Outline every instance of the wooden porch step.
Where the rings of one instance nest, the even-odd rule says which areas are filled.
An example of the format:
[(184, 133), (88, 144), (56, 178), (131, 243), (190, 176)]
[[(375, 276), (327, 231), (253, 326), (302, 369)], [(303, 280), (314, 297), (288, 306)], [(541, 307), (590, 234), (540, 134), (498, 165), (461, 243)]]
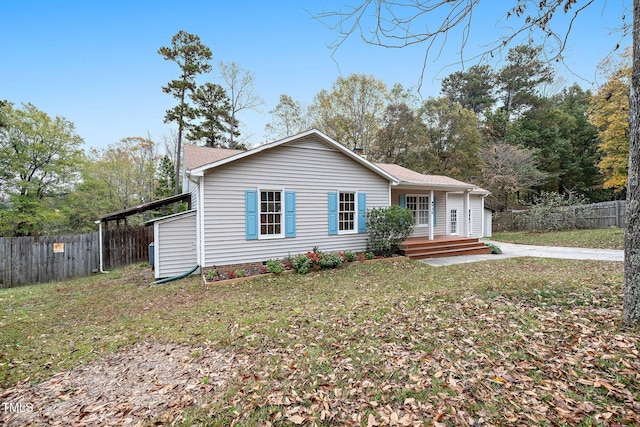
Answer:
[(490, 254), (490, 248), (485, 245), (476, 238), (465, 238), (455, 237), (457, 238), (445, 239), (442, 238), (434, 240), (423, 239), (419, 238), (409, 239), (401, 245), (405, 255), (412, 259), (419, 259), (440, 257), (485, 254)]

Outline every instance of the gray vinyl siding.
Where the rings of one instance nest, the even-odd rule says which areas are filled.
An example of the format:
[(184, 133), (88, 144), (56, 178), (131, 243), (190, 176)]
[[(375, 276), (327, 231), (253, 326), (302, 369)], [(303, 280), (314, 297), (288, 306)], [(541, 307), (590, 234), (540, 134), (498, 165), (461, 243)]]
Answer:
[(198, 184), (191, 181), (187, 181), (189, 182), (189, 189), (191, 204), (191, 209), (195, 210), (198, 209)]
[[(204, 237), (204, 266), (266, 261), (272, 258), (282, 258), (311, 250), (316, 247), (323, 251), (352, 250), (365, 250), (367, 234), (356, 234), (328, 235), (328, 193), (332, 191), (354, 191), (365, 192), (367, 208), (389, 206), (389, 181), (312, 136), (304, 140), (298, 140), (291, 144), (284, 144), (207, 171), (204, 177), (203, 203), (204, 207), (203, 227)], [(252, 240), (246, 240), (245, 227), (245, 190), (283, 190), (296, 192), (296, 237)]]
[(156, 278), (161, 278), (174, 276), (188, 271), (197, 264), (197, 256), (196, 245), (197, 241), (196, 222), (196, 212), (190, 212), (185, 214), (157, 221), (154, 225), (155, 241), (154, 241), (156, 257), (155, 264), (156, 268), (155, 275)]
[[(434, 228), (434, 236), (446, 234), (446, 230), (445, 211), (446, 213), (445, 197), (446, 193), (441, 191), (434, 191), (434, 196), (436, 200), (436, 224)], [(401, 194), (424, 195), (430, 196), (430, 190), (418, 190), (420, 189), (412, 190), (392, 188), (391, 197), (392, 204), (399, 204), (399, 198)], [(411, 236), (412, 237), (429, 237), (429, 226), (416, 226)]]

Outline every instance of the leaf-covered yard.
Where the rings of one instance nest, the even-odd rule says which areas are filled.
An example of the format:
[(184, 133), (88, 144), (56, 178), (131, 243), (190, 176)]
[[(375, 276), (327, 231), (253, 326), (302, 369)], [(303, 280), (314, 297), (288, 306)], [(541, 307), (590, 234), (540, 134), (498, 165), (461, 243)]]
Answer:
[(621, 326), (622, 264), (524, 258), (435, 268), (400, 258), (317, 273), (267, 278), (226, 286), (206, 286), (197, 278), (150, 287), (151, 273), (137, 266), (113, 274), (79, 281), (0, 291), (1, 402), (32, 402), (33, 412), (15, 413), (0, 412), (0, 421), (11, 426), (28, 422), (66, 425), (87, 424), (267, 425), (292, 424), (315, 425), (635, 425), (640, 423), (640, 330)]

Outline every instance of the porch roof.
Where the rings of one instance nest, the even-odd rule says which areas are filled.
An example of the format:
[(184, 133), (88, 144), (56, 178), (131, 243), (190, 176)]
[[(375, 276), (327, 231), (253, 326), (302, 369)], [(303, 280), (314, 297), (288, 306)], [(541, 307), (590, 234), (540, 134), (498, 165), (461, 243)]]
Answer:
[(447, 191), (480, 190), (476, 185), (463, 182), (446, 176), (438, 175), (427, 175), (419, 173), (395, 164), (376, 163), (376, 165), (390, 174), (397, 178), (399, 182), (398, 186), (401, 187), (405, 186), (410, 187), (420, 187), (444, 190)]

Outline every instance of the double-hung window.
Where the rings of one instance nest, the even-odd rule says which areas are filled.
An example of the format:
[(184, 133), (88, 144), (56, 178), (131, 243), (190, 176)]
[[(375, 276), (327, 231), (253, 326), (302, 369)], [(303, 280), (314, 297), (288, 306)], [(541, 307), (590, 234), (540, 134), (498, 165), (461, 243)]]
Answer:
[(251, 240), (275, 238), (296, 238), (296, 192), (289, 190), (265, 190), (249, 189), (245, 191), (245, 225), (246, 239)]
[(260, 190), (260, 222), (259, 226), (260, 232), (260, 236), (265, 236), (280, 237), (283, 233), (283, 214), (282, 191), (274, 190)]
[(352, 192), (339, 192), (339, 201), (338, 220), (339, 232), (348, 232), (356, 230), (356, 193)]
[(328, 234), (332, 235), (356, 233), (366, 233), (366, 193), (359, 191), (332, 191), (328, 193)]
[(427, 225), (429, 224), (429, 200), (428, 196), (408, 195), (407, 194), (405, 204), (406, 202), (406, 207), (412, 211), (414, 219), (414, 224), (418, 226)]

